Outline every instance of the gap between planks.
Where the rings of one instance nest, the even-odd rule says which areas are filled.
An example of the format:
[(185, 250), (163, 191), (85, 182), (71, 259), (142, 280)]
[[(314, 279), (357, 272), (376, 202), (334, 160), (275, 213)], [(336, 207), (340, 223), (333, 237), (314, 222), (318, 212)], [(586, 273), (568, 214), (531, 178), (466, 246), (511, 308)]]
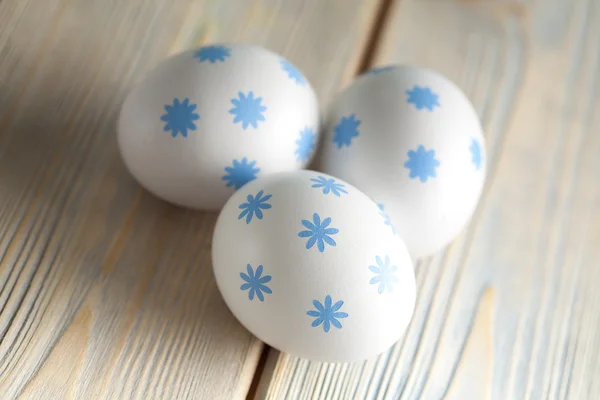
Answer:
[[(361, 49), (358, 53), (357, 61), (349, 78), (342, 80), (343, 84), (354, 77), (368, 70), (373, 64), (378, 52), (381, 39), (385, 31), (385, 27), (390, 18), (390, 12), (396, 0), (380, 0), (379, 4), (370, 24), (371, 30), (366, 36)], [(280, 352), (265, 344), (264, 345), (260, 358), (256, 366), (255, 373), (250, 388), (246, 397), (247, 400), (258, 398), (259, 394), (266, 391), (271, 377), (275, 372), (275, 365)]]

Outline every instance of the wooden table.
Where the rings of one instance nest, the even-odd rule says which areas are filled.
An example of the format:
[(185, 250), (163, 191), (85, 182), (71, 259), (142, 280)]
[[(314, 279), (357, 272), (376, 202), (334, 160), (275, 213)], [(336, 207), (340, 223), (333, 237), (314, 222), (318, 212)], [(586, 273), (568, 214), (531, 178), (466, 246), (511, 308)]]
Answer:
[[(302, 399), (600, 399), (600, 82), (600, 2), (593, 0), (381, 0), (1, 0), (0, 15), (0, 399), (46, 399)], [(286, 56), (306, 73), (326, 106), (330, 98), (356, 74), (370, 66), (398, 62), (436, 68), (460, 85), (476, 105), (485, 126), (489, 157), (489, 175), (481, 203), (470, 225), (445, 252), (417, 263), (418, 296), (416, 312), (405, 338), (388, 352), (370, 361), (337, 365), (306, 362), (268, 349), (237, 323), (217, 291), (211, 270), (209, 248), (216, 215), (173, 208), (143, 191), (126, 172), (116, 149), (115, 120), (125, 93), (163, 57), (198, 44), (217, 41), (237, 41), (261, 44)]]

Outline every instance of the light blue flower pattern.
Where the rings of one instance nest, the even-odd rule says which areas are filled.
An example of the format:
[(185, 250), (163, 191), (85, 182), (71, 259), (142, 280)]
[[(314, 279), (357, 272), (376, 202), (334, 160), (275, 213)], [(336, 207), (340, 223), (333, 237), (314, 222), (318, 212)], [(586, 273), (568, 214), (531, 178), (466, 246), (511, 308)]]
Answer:
[(213, 46), (204, 46), (200, 48), (193, 54), (196, 59), (197, 57), (200, 62), (209, 62), (213, 64), (217, 62), (224, 62), (226, 58), (231, 55), (231, 50), (224, 46), (215, 45)]
[(224, 168), (227, 174), (222, 177), (222, 180), (226, 182), (227, 187), (233, 187), (237, 190), (245, 184), (255, 179), (261, 168), (255, 168), (256, 161), (247, 162), (249, 161), (245, 156), (241, 161), (233, 160), (233, 166)]
[(314, 131), (307, 127), (300, 132), (300, 137), (296, 141), (297, 148), (295, 153), (297, 157), (297, 162), (305, 162), (309, 160), (315, 147), (316, 141), (316, 135)]
[(190, 102), (189, 98), (184, 98), (182, 102), (177, 98), (175, 98), (172, 105), (165, 105), (164, 108), (166, 112), (160, 119), (166, 123), (163, 129), (165, 131), (171, 131), (172, 138), (180, 134), (184, 137), (188, 137), (188, 130), (196, 131), (196, 124), (193, 122), (197, 120), (201, 117), (195, 112), (197, 105)]
[(316, 178), (311, 178), (312, 182), (316, 183), (311, 186), (314, 188), (322, 188), (323, 194), (327, 194), (331, 193), (339, 198), (342, 194), (346, 194), (348, 193), (343, 184), (337, 182), (332, 178), (327, 178), (323, 176), (320, 176)]
[(378, 293), (383, 294), (386, 289), (389, 293), (393, 293), (393, 284), (397, 284), (399, 282), (398, 278), (395, 274), (397, 270), (397, 266), (393, 265), (390, 265), (390, 261), (389, 256), (385, 256), (385, 262), (378, 256), (376, 256), (376, 260), (377, 266), (370, 265), (368, 269), (376, 275), (368, 282), (373, 285), (378, 284)]
[(295, 81), (296, 84), (303, 86), (306, 84), (306, 80), (301, 72), (292, 64), (288, 61), (283, 59), (279, 61), (281, 65), (283, 70), (287, 73), (289, 78)]
[(261, 190), (254, 196), (249, 194), (247, 197), (247, 202), (240, 205), (238, 208), (244, 210), (239, 214), (238, 219), (246, 218), (246, 224), (249, 224), (252, 220), (255, 215), (257, 219), (263, 219), (263, 214), (262, 210), (264, 210), (272, 208), (272, 205), (266, 202), (273, 196), (270, 194), (263, 196), (264, 192), (265, 191)]
[(434, 149), (426, 150), (423, 145), (419, 145), (416, 151), (410, 150), (408, 153), (409, 160), (405, 162), (404, 166), (411, 171), (409, 175), (411, 179), (419, 178), (421, 182), (425, 182), (430, 178), (436, 178), (436, 168), (440, 166), (440, 162), (435, 157), (435, 153)]
[(482, 166), (482, 161), (481, 146), (479, 142), (479, 141), (474, 138), (472, 138), (470, 149), (472, 157), (472, 162), (476, 169), (480, 170)]
[(231, 101), (235, 107), (229, 110), (229, 113), (235, 116), (233, 123), (241, 123), (244, 130), (246, 130), (249, 125), (256, 129), (258, 126), (258, 122), (266, 120), (263, 114), (267, 109), (267, 107), (261, 104), (262, 100), (262, 97), (254, 97), (254, 93), (251, 91), (246, 94), (239, 92), (238, 94), (238, 98), (233, 98)]
[(308, 316), (315, 318), (311, 325), (314, 328), (322, 325), (322, 329), (326, 333), (330, 331), (331, 325), (338, 329), (342, 329), (342, 325), (339, 319), (347, 318), (348, 314), (345, 312), (339, 311), (345, 302), (340, 300), (333, 304), (331, 296), (327, 295), (323, 303), (317, 300), (313, 300), (314, 310), (307, 311)]
[(251, 302), (255, 296), (260, 300), (258, 301), (264, 302), (264, 294), (272, 294), (272, 291), (266, 284), (271, 281), (272, 277), (268, 275), (261, 276), (263, 272), (263, 266), (259, 265), (256, 269), (256, 271), (253, 270), (250, 264), (247, 264), (247, 273), (241, 272), (240, 276), (245, 283), (240, 286), (240, 290), (244, 291), (248, 290), (248, 298)]
[(309, 238), (306, 244), (306, 249), (310, 249), (316, 244), (320, 253), (324, 252), (326, 243), (330, 246), (335, 247), (337, 243), (335, 241), (330, 235), (334, 235), (338, 233), (340, 229), (327, 227), (331, 224), (331, 218), (327, 217), (322, 222), (320, 216), (316, 213), (314, 213), (312, 222), (308, 220), (301, 220), (302, 225), (308, 229), (303, 231), (299, 232), (298, 236), (302, 238)]
[(380, 208), (379, 214), (383, 217), (385, 225), (390, 226), (393, 234), (396, 235), (397, 233), (395, 226), (393, 225), (389, 216), (385, 211), (385, 207), (384, 204), (378, 204), (379, 210)]
[(407, 102), (414, 105), (418, 110), (425, 109), (433, 111), (434, 107), (440, 106), (438, 99), (438, 95), (432, 91), (429, 87), (422, 87), (415, 85), (412, 90), (407, 90), (406, 93), (408, 95)]
[(358, 137), (359, 133), (358, 127), (361, 123), (361, 121), (357, 119), (355, 114), (351, 114), (347, 116), (342, 116), (339, 122), (334, 128), (334, 133), (333, 142), (337, 145), (338, 149), (344, 146), (350, 146), (352, 142), (353, 138)]

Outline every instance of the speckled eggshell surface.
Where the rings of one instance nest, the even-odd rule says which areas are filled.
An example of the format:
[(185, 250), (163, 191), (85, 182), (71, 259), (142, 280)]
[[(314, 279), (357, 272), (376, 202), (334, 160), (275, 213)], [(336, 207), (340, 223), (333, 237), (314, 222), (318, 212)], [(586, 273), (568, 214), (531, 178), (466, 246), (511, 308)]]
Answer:
[(390, 217), (414, 258), (431, 255), (450, 243), (468, 222), (476, 207), (483, 187), (486, 173), (484, 138), (480, 121), (475, 109), (462, 91), (447, 78), (432, 70), (407, 66), (389, 66), (376, 69), (359, 77), (337, 97), (328, 119), (328, 126), (323, 138), (323, 147), (318, 162), (318, 169), (349, 182), (374, 199)]
[(252, 181), (236, 192), (228, 201), (220, 214), (215, 228), (212, 247), (213, 267), (219, 289), (232, 312), (245, 327), (261, 340), (281, 351), (308, 359), (335, 362), (365, 359), (385, 351), (402, 337), (413, 313), (415, 302), (415, 280), (412, 263), (404, 244), (377, 205), (363, 193), (345, 182), (324, 174), (306, 170), (275, 174)]
[(177, 205), (198, 209), (218, 210), (235, 191), (250, 180), (268, 173), (302, 169), (309, 163), (318, 140), (319, 109), (316, 96), (310, 84), (300, 71), (282, 57), (261, 47), (239, 44), (216, 44), (191, 50), (169, 57), (148, 74), (128, 95), (123, 104), (118, 124), (118, 143), (122, 157), (128, 169), (140, 184), (160, 198)]

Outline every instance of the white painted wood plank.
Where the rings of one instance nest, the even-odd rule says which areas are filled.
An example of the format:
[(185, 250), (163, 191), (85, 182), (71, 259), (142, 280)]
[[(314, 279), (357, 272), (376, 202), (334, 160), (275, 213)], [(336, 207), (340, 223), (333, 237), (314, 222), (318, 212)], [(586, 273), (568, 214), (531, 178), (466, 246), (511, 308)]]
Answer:
[(203, 42), (234, 41), (262, 44), (288, 57), (304, 71), (324, 101), (356, 67), (378, 3), (342, 0), (323, 2), (306, 1), (130, 0), (43, 0), (0, 0), (0, 259), (0, 392), (3, 399), (86, 399), (106, 398), (123, 399), (234, 399), (246, 396), (262, 346), (230, 315), (215, 286), (210, 266), (210, 239), (216, 215), (178, 210), (148, 195), (130, 178), (118, 156), (115, 138), (115, 119), (125, 92), (164, 56)]
[(387, 353), (366, 362), (343, 365), (311, 363), (284, 355), (272, 355), (273, 371), (257, 398), (282, 399), (322, 398), (357, 399), (595, 399), (600, 398), (600, 353), (600, 291), (600, 179), (600, 93), (598, 80), (600, 67), (600, 3), (592, 0), (560, 0), (529, 2), (492, 1), (404, 0), (394, 2), (374, 64), (400, 62), (435, 68), (457, 82), (474, 102), (482, 117), (488, 143), (489, 175), (482, 201), (471, 224), (446, 251), (417, 265), (418, 296), (416, 313), (405, 338)]

